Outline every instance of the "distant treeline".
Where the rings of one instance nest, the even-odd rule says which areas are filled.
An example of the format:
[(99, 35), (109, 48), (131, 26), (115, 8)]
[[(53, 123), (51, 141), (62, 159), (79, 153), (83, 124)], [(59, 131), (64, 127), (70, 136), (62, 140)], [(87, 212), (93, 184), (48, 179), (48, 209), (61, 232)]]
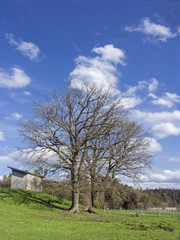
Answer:
[[(140, 189), (135, 189), (127, 185), (121, 184), (118, 179), (114, 178), (115, 179), (110, 178), (105, 179), (101, 178), (96, 183), (95, 206), (99, 208), (120, 209), (144, 209), (155, 207), (159, 207), (163, 208), (170, 207), (175, 207), (180, 208), (180, 190), (176, 189), (166, 189), (162, 188), (156, 189), (148, 189), (144, 190)], [(63, 181), (44, 180), (43, 185), (43, 191), (50, 194), (58, 196), (58, 197), (68, 199), (66, 200), (71, 200), (71, 194), (72, 194), (70, 182), (69, 180)], [(81, 185), (80, 199), (80, 203), (85, 206), (89, 206), (90, 204), (91, 191), (89, 182), (85, 179)], [(10, 187), (10, 176), (4, 176), (0, 183), (0, 187)]]
[[(145, 190), (139, 189), (134, 189), (134, 188), (124, 184), (121, 184), (118, 179), (109, 178), (105, 180), (103, 179), (99, 179), (99, 182), (96, 182), (96, 189), (95, 206), (99, 208), (120, 209), (145, 209), (155, 207), (159, 207), (163, 208), (170, 207), (175, 207), (180, 208), (180, 190), (172, 189), (149, 189)], [(70, 182), (66, 181), (54, 182), (50, 180), (44, 180), (44, 191), (48, 193), (56, 195), (62, 198), (71, 199), (71, 191)], [(86, 206), (90, 205), (89, 200), (91, 196), (90, 186), (88, 181), (84, 180), (81, 187), (80, 199), (80, 203)]]

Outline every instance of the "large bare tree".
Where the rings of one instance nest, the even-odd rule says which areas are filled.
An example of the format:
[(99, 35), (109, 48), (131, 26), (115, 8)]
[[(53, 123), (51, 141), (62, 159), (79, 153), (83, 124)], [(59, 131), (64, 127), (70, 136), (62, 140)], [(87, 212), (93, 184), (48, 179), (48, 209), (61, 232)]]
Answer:
[[(88, 86), (80, 90), (68, 88), (67, 92), (55, 92), (47, 97), (43, 103), (35, 103), (34, 110), (34, 119), (21, 124), (20, 131), (24, 138), (29, 143), (29, 147), (26, 153), (31, 154), (32, 164), (41, 166), (55, 172), (60, 169), (67, 169), (71, 175), (72, 197), (72, 211), (78, 212), (79, 194), (80, 184), (87, 171), (92, 172), (94, 167), (97, 175), (105, 166), (108, 173), (120, 171), (124, 155), (119, 152), (126, 151), (125, 146), (121, 151), (121, 140), (118, 140), (119, 134), (128, 134), (125, 132), (117, 133), (118, 126), (120, 127), (122, 119), (127, 119), (127, 112), (120, 104), (120, 100), (115, 99), (115, 95), (112, 89), (104, 90)], [(131, 152), (130, 146), (135, 142), (133, 133), (128, 140), (130, 143), (128, 153)], [(130, 162), (126, 161), (127, 169)]]

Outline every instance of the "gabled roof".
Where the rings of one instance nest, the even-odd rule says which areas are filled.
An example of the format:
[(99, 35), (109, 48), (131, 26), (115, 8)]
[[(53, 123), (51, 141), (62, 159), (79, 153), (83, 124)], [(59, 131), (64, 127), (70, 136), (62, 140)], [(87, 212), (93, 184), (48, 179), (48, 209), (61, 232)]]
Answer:
[(32, 173), (28, 172), (30, 171), (18, 169), (13, 167), (8, 166), (6, 166), (12, 170), (23, 173), (33, 175), (37, 177), (44, 178), (43, 176)]

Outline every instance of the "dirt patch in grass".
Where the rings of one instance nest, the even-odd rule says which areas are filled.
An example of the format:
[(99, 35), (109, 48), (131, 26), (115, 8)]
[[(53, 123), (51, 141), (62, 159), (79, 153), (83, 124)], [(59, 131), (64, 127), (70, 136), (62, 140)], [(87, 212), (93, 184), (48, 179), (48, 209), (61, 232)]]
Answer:
[(173, 232), (175, 230), (173, 228), (166, 226), (158, 225), (157, 227), (158, 229), (162, 229), (166, 231)]
[(161, 229), (165, 231), (173, 232), (175, 230), (170, 226), (166, 226), (161, 224), (154, 226), (146, 226), (143, 224), (138, 225), (132, 224), (128, 224), (130, 223), (126, 224), (126, 226), (127, 226), (134, 230), (138, 230), (145, 231), (149, 229), (155, 229), (153, 230), (160, 229)]

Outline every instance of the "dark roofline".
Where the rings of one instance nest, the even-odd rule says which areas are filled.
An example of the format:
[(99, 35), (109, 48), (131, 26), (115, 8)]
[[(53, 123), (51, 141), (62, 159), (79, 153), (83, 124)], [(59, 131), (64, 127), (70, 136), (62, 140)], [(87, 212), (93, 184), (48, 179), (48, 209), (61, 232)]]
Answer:
[(12, 170), (20, 172), (27, 174), (28, 174), (42, 178), (43, 178), (45, 177), (32, 173), (28, 172), (30, 171), (18, 169), (13, 167), (8, 166), (6, 166)]

